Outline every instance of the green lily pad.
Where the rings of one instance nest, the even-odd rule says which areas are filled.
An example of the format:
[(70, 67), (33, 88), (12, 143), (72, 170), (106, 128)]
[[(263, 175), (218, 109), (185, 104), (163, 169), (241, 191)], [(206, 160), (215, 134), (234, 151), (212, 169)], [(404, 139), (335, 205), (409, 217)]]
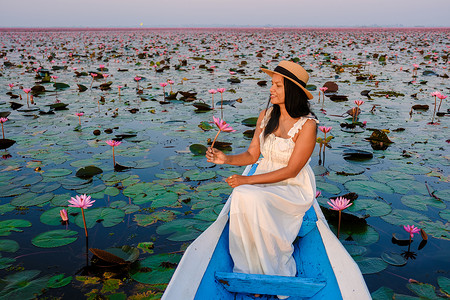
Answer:
[(351, 176), (358, 175), (364, 173), (366, 169), (360, 166), (353, 164), (333, 164), (329, 166), (329, 170), (335, 171), (338, 175)]
[(446, 277), (441, 276), (437, 278), (437, 280), (438, 284), (441, 290), (448, 295), (450, 295), (450, 279)]
[(256, 127), (257, 122), (258, 118), (256, 117), (251, 117), (253, 118), (248, 118), (243, 120), (241, 123), (246, 126), (249, 127)]
[(19, 249), (19, 245), (16, 241), (12, 240), (0, 240), (0, 251), (7, 252), (11, 252), (11, 253), (15, 252)]
[(51, 204), (55, 206), (61, 206), (65, 207), (69, 205), (68, 199), (69, 200), (74, 196), (70, 193), (66, 193), (64, 194), (59, 194), (55, 196), (54, 197), (51, 201)]
[(366, 253), (367, 252), (367, 248), (362, 246), (346, 244), (344, 244), (344, 246), (348, 253), (352, 256), (360, 256)]
[(450, 240), (450, 223), (445, 223), (445, 224), (440, 221), (433, 222), (429, 221), (423, 221), (421, 222), (420, 222), (418, 227), (424, 229), (426, 233), (427, 233), (438, 239), (449, 240)]
[[(143, 269), (136, 273), (130, 276), (135, 280), (141, 283), (150, 284), (165, 284), (169, 282), (175, 270), (175, 267), (181, 258), (181, 255), (171, 254), (159, 254), (157, 255), (153, 255), (140, 262), (140, 265)], [(165, 268), (164, 266), (172, 266), (173, 265), (174, 267)]]
[(119, 195), (120, 191), (120, 190), (115, 187), (107, 187), (104, 191), (105, 194), (112, 197)]
[(379, 182), (385, 183), (389, 182), (393, 180), (414, 180), (416, 179), (412, 176), (399, 171), (391, 171), (388, 170), (384, 171), (379, 171), (372, 174), (371, 177), (375, 180)]
[(383, 216), (389, 214), (392, 210), (391, 206), (388, 204), (384, 202), (378, 200), (366, 199), (358, 199), (354, 201), (353, 200), (353, 205), (348, 208), (348, 211), (352, 212), (364, 210), (372, 217), (376, 217)]
[(38, 296), (42, 294), (44, 289), (47, 287), (48, 277), (43, 277), (35, 279), (34, 278), (39, 275), (40, 271), (34, 270), (25, 270), (27, 271), (18, 272), (14, 274), (6, 276), (3, 280), (6, 283), (2, 291), (0, 291), (0, 299), (34, 299)]
[(163, 179), (176, 179), (181, 177), (181, 174), (175, 171), (166, 171), (165, 173), (161, 174), (155, 174), (155, 177)]
[(70, 88), (70, 85), (69, 85), (65, 83), (57, 82), (58, 83), (54, 83), (53, 85), (56, 89), (61, 90)]
[(355, 260), (358, 265), (360, 269), (362, 274), (373, 274), (378, 273), (382, 271), (387, 268), (388, 264), (381, 259), (382, 258), (376, 258), (374, 257), (368, 258), (365, 257), (360, 259), (355, 259)]
[(146, 227), (155, 223), (158, 221), (168, 222), (174, 220), (176, 216), (175, 212), (168, 210), (170, 211), (158, 211), (148, 215), (146, 214), (138, 214), (134, 215), (134, 221), (140, 226)]
[(31, 242), (37, 247), (45, 248), (49, 248), (58, 247), (70, 244), (77, 240), (77, 237), (72, 237), (78, 234), (78, 232), (70, 230), (54, 230), (42, 233), (33, 238)]
[(415, 180), (408, 180), (404, 179), (406, 180), (393, 180), (386, 183), (397, 193), (402, 194), (406, 194), (411, 191), (415, 191), (423, 195), (428, 195), (428, 192), (426, 187), (424, 183), (419, 182)]
[(187, 178), (188, 180), (195, 181), (200, 181), (212, 179), (216, 177), (216, 172), (215, 172), (211, 170), (203, 171), (196, 169), (192, 169), (183, 173), (183, 177)]
[(71, 174), (72, 172), (71, 170), (59, 168), (60, 169), (53, 169), (47, 170), (43, 173), (41, 174), (45, 177), (61, 177), (66, 176)]
[(18, 206), (22, 206), (26, 207), (30, 206), (41, 205), (51, 200), (54, 196), (54, 194), (50, 193), (45, 194), (38, 196), (34, 193), (27, 193), (19, 196), (15, 198), (11, 201), (11, 205)]
[(334, 195), (341, 193), (341, 192), (340, 188), (333, 184), (324, 182), (317, 182), (317, 189)]
[(144, 195), (148, 193), (148, 191), (152, 191), (154, 184), (150, 183), (141, 182), (133, 185), (128, 186), (127, 188), (123, 190), (123, 194), (127, 197), (135, 198), (138, 195)]
[(85, 179), (89, 179), (96, 175), (100, 174), (104, 171), (102, 169), (93, 165), (88, 165), (90, 166), (83, 167), (77, 170), (76, 175), (78, 178)]
[(413, 292), (422, 299), (442, 299), (436, 295), (435, 288), (433, 285), (424, 283), (407, 283), (407, 288)]
[(404, 257), (399, 254), (391, 252), (383, 252), (383, 254), (381, 256), (382, 259), (387, 263), (394, 266), (402, 266), (406, 264), (407, 262), (407, 261)]
[(382, 287), (380, 288), (371, 294), (372, 299), (375, 300), (390, 300), (394, 299), (394, 293), (392, 289), (386, 287)]
[(448, 210), (443, 210), (439, 212), (439, 216), (444, 219), (448, 221), (449, 223), (450, 221), (450, 211)]
[(62, 274), (59, 274), (52, 277), (48, 280), (47, 287), (52, 288), (58, 288), (63, 287), (69, 284), (72, 280), (72, 276), (64, 277), (66, 275)]
[(447, 190), (440, 190), (435, 192), (435, 193), (433, 194), (442, 200), (447, 200), (447, 202), (450, 198), (450, 189), (445, 189)]
[(179, 202), (178, 201), (178, 194), (168, 191), (167, 192), (156, 195), (153, 197), (151, 205), (152, 208), (171, 207), (179, 207), (181, 206)]
[[(61, 221), (60, 210), (64, 209), (62, 207), (56, 207), (47, 210), (41, 214), (40, 219), (40, 221), (44, 224), (50, 225), (54, 226), (61, 225)], [(69, 215), (72, 212), (79, 212), (79, 208), (75, 208), (69, 207), (71, 208), (67, 208), (69, 219), (69, 220), (73, 217)]]
[(56, 190), (61, 187), (61, 183), (57, 182), (50, 184), (43, 182), (42, 182), (31, 187), (30, 190), (31, 192), (38, 193), (49, 193)]
[(391, 187), (383, 183), (372, 181), (368, 181), (359, 180), (355, 181), (349, 181), (344, 184), (345, 187), (351, 192), (357, 193), (358, 195), (363, 196), (373, 197), (377, 197), (376, 191), (377, 192), (385, 193), (387, 194), (391, 194), (394, 192)]
[[(101, 223), (105, 227), (111, 227), (116, 225), (122, 222), (125, 215), (124, 211), (118, 209), (108, 208), (99, 208), (89, 209), (85, 210), (86, 228), (90, 228), (94, 227), (96, 223)], [(80, 228), (84, 228), (83, 219), (81, 213), (75, 217), (75, 222)]]
[(426, 216), (422, 214), (416, 212), (405, 210), (395, 209), (388, 215), (380, 217), (385, 221), (393, 225), (401, 226), (406, 225), (413, 225), (418, 226), (418, 222), (423, 221), (429, 221), (430, 219)]
[(214, 127), (209, 124), (208, 122), (204, 121), (203, 121), (197, 126), (200, 128), (205, 131), (208, 131), (214, 128)]
[(195, 155), (205, 155), (207, 150), (207, 147), (201, 144), (193, 144), (189, 146), (190, 151)]
[(202, 230), (197, 227), (202, 227), (205, 223), (204, 221), (192, 219), (179, 219), (169, 222), (165, 223), (161, 225), (157, 228), (156, 232), (161, 235), (165, 235), (169, 234), (171, 235), (166, 238), (171, 241), (186, 241), (193, 240), (201, 234)]
[(5, 203), (7, 204), (0, 205), (0, 215), (4, 215), (2, 214), (13, 211), (15, 208), (16, 207), (12, 205), (9, 203)]
[(28, 220), (16, 219), (10, 219), (12, 220), (8, 220), (0, 221), (0, 236), (7, 236), (11, 234), (11, 231), (20, 232), (24, 231), (22, 230), (17, 228), (20, 227), (30, 227), (33, 225)]
[(432, 197), (427, 196), (413, 195), (406, 195), (401, 198), (401, 202), (405, 205), (411, 208), (422, 211), (426, 211), (428, 210), (427, 205), (429, 205), (440, 209), (444, 209), (446, 208), (446, 204)]
[(153, 252), (154, 247), (154, 243), (152, 242), (142, 242), (138, 244), (137, 248), (138, 248), (144, 251), (144, 252), (152, 254), (154, 251)]
[(11, 266), (16, 260), (13, 258), (1, 257), (1, 254), (0, 256), (0, 270), (5, 269)]
[(401, 172), (405, 174), (418, 175), (423, 175), (429, 172), (430, 172), (430, 168), (425, 166), (408, 164), (404, 164), (406, 165), (402, 165), (390, 167), (390, 169), (396, 171)]

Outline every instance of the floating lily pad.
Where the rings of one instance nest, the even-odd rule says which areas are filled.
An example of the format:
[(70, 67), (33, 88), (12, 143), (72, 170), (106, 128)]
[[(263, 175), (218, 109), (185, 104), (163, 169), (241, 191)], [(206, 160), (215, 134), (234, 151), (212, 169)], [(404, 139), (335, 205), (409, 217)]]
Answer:
[[(60, 211), (64, 208), (62, 207), (56, 207), (47, 210), (41, 214), (40, 219), (40, 221), (44, 224), (50, 225), (54, 226), (61, 225), (61, 220)], [(69, 219), (71, 219), (70, 213), (75, 212), (79, 212), (79, 208), (73, 208), (71, 207), (66, 209), (68, 212)], [(66, 199), (67, 205), (68, 203)]]
[(380, 258), (370, 257), (372, 258), (364, 258), (366, 257), (359, 259), (355, 259), (355, 260), (358, 265), (360, 269), (362, 274), (373, 274), (378, 273), (382, 271), (387, 268), (388, 264), (385, 262)]
[(338, 193), (342, 193), (341, 192), (340, 188), (335, 185), (331, 184), (332, 183), (321, 182), (317, 182), (317, 189), (318, 189), (325, 192), (335, 195), (340, 194)]
[(393, 180), (414, 180), (416, 179), (412, 176), (399, 171), (379, 171), (372, 174), (371, 173), (371, 177), (375, 180), (379, 182), (385, 183), (389, 182)]
[(77, 169), (76, 175), (78, 178), (85, 179), (89, 179), (96, 175), (100, 174), (104, 171), (102, 169), (93, 165), (91, 165), (79, 169), (78, 171)]
[(45, 194), (38, 196), (34, 193), (27, 193), (19, 196), (15, 198), (11, 201), (11, 205), (18, 206), (22, 206), (26, 207), (30, 206), (41, 205), (51, 200), (54, 196), (54, 194), (50, 193)]
[(11, 266), (16, 260), (13, 258), (3, 257), (2, 258), (0, 254), (0, 270), (5, 269)]
[(169, 210), (170, 211), (159, 211), (148, 215), (146, 214), (138, 214), (134, 215), (134, 221), (138, 223), (139, 226), (141, 226), (145, 227), (153, 224), (157, 222), (158, 221), (168, 222), (174, 220), (176, 215), (174, 212)]
[(18, 272), (14, 274), (6, 276), (4, 279), (5, 285), (2, 291), (0, 291), (0, 299), (34, 299), (42, 294), (44, 289), (47, 287), (47, 283), (49, 278), (47, 276), (35, 279), (33, 279), (39, 275), (40, 271), (34, 270), (25, 270), (27, 271)]
[(12, 220), (8, 220), (0, 221), (0, 236), (7, 236), (11, 234), (11, 231), (19, 232), (23, 232), (24, 231), (18, 228), (19, 227), (30, 227), (33, 225), (28, 220), (16, 219), (10, 219)]
[(401, 198), (401, 202), (405, 205), (411, 208), (422, 211), (426, 211), (428, 210), (427, 205), (429, 205), (437, 208), (442, 209), (446, 208), (446, 204), (432, 197), (427, 196), (415, 195), (406, 195)]
[(157, 228), (157, 233), (161, 235), (165, 235), (169, 234), (171, 235), (166, 238), (171, 241), (186, 241), (193, 240), (201, 234), (202, 230), (196, 228), (201, 227), (206, 223), (204, 221), (192, 219), (179, 219), (163, 224)]
[(440, 289), (448, 295), (450, 295), (450, 279), (446, 277), (441, 276), (437, 278), (438, 286), (439, 284)]
[(16, 252), (19, 248), (19, 244), (16, 242), (17, 241), (4, 239), (5, 240), (0, 240), (0, 251), (7, 252), (12, 252), (10, 253)]
[(165, 173), (161, 174), (156, 174), (154, 175), (158, 178), (165, 179), (176, 179), (182, 176), (181, 175), (181, 174), (175, 171), (166, 171)]
[(362, 246), (354, 245), (344, 244), (344, 246), (349, 254), (352, 256), (360, 256), (366, 253), (367, 252), (367, 248)]
[(388, 204), (384, 202), (376, 200), (370, 199), (358, 199), (352, 202), (354, 204), (347, 209), (351, 212), (365, 210), (366, 214), (368, 214), (372, 217), (376, 217), (383, 216), (389, 214), (392, 210), (391, 206)]
[(48, 280), (47, 287), (52, 288), (58, 288), (63, 287), (69, 284), (72, 280), (72, 276), (65, 277), (65, 274), (59, 274), (52, 277)]
[(160, 254), (156, 255), (153, 255), (140, 262), (141, 267), (140, 271), (130, 276), (135, 280), (141, 283), (150, 284), (164, 284), (169, 282), (175, 270), (176, 265), (181, 260), (181, 255), (173, 254)]
[(191, 144), (189, 148), (191, 152), (195, 155), (205, 155), (207, 150), (207, 147), (203, 145), (199, 144)]
[(334, 171), (339, 175), (348, 176), (358, 175), (363, 173), (365, 172), (365, 168), (352, 164), (332, 164), (334, 165), (330, 165), (329, 168)]
[(192, 181), (200, 181), (212, 179), (216, 177), (216, 172), (212, 171), (213, 170), (207, 171), (201, 171), (197, 169), (192, 169), (194, 170), (185, 171), (187, 172), (183, 173), (183, 177), (184, 177)]
[(433, 222), (431, 221), (421, 221), (418, 225), (418, 227), (423, 229), (427, 233), (438, 239), (449, 240), (450, 240), (450, 223), (445, 223), (445, 224), (440, 221)]
[(45, 177), (60, 177), (68, 175), (72, 173), (72, 171), (71, 170), (59, 168), (60, 169), (54, 169), (46, 170), (42, 175)]
[(241, 123), (246, 126), (249, 127), (256, 127), (257, 122), (258, 118), (256, 117), (251, 117), (253, 118), (248, 118), (243, 120)]
[(394, 266), (402, 266), (406, 264), (407, 262), (407, 261), (404, 257), (399, 254), (391, 252), (383, 252), (383, 254), (381, 256), (382, 259), (387, 263)]
[(388, 215), (380, 217), (385, 221), (393, 225), (401, 226), (406, 225), (413, 225), (418, 226), (418, 222), (423, 221), (429, 221), (430, 219), (426, 216), (422, 214), (416, 212), (405, 210), (395, 209)]
[(382, 287), (380, 288), (371, 294), (372, 299), (375, 300), (390, 300), (394, 299), (394, 291), (391, 289), (386, 287)]
[[(105, 227), (111, 227), (116, 225), (122, 222), (125, 215), (123, 211), (119, 209), (109, 208), (94, 208), (92, 209), (90, 208), (85, 211), (86, 228), (90, 228), (94, 227), (96, 223), (101, 223)], [(83, 219), (81, 213), (75, 217), (75, 222), (80, 228), (84, 228)]]
[(49, 248), (58, 247), (70, 244), (77, 240), (77, 237), (72, 236), (79, 234), (75, 231), (67, 230), (54, 230), (52, 231), (45, 232), (38, 235), (31, 240), (32, 244), (38, 247), (45, 248)]
[(377, 196), (377, 192), (380, 193), (392, 194), (394, 192), (392, 188), (385, 184), (373, 181), (363, 181), (358, 180), (356, 181), (349, 181), (344, 184), (344, 185), (347, 189), (348, 190), (362, 196), (376, 197)]
[(435, 291), (435, 287), (433, 285), (424, 283), (407, 283), (407, 288), (413, 292), (418, 296), (425, 299), (439, 299), (441, 298), (437, 296)]

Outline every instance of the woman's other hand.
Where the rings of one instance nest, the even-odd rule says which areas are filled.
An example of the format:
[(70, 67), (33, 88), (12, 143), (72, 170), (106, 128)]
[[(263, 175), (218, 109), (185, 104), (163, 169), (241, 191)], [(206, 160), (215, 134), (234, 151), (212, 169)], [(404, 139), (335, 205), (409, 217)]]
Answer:
[(206, 155), (207, 161), (216, 164), (224, 164), (226, 161), (226, 155), (221, 151), (217, 149), (209, 147), (207, 151), (206, 150)]
[(247, 180), (250, 177), (246, 176), (239, 175), (235, 174), (237, 175), (232, 175), (228, 177), (225, 181), (229, 184), (230, 187), (234, 188), (244, 184), (248, 184)]

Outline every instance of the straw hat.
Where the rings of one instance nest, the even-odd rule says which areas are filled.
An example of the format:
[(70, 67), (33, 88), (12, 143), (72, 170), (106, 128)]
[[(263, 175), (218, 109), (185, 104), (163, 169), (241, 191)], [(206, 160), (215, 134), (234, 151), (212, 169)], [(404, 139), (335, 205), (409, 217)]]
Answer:
[(306, 94), (309, 99), (313, 99), (313, 95), (306, 89), (306, 85), (309, 79), (309, 76), (307, 72), (303, 67), (296, 63), (291, 61), (281, 61), (278, 65), (273, 71), (266, 69), (262, 68), (260, 69), (272, 77), (274, 74), (278, 74), (290, 80), (302, 89)]

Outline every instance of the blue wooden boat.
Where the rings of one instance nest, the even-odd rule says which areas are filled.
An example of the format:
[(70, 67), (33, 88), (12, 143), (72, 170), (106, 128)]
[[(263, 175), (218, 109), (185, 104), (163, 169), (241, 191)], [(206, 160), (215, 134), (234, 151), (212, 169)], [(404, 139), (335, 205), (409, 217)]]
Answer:
[[(309, 299), (324, 299), (328, 300), (339, 299), (352, 299), (359, 300), (372, 299), (358, 266), (329, 228), (317, 202), (306, 212), (300, 231), (294, 243), (294, 251), (293, 255), (297, 266), (297, 277), (276, 276), (252, 274), (233, 273), (233, 262), (229, 253), (228, 236), (228, 225), (229, 199), (215, 222), (190, 245), (183, 256), (162, 298), (163, 300), (196, 299), (202, 300), (217, 299), (223, 300), (230, 299), (236, 300), (255, 299), (278, 299), (277, 295), (289, 296), (288, 300)], [(256, 169), (256, 165), (246, 167), (243, 175), (251, 175)], [(256, 294), (262, 295), (256, 298)]]

